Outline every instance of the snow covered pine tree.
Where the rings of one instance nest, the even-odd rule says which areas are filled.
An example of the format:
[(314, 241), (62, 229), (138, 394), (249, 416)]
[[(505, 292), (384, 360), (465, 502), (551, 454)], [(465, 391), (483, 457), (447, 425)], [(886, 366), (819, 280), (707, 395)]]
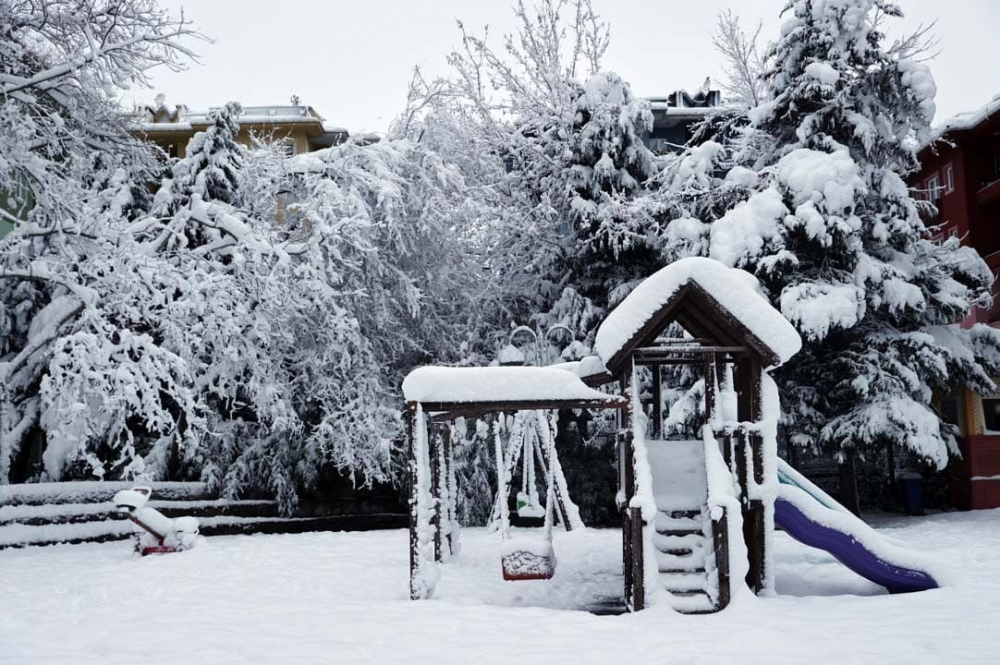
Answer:
[[(767, 77), (774, 97), (749, 112), (750, 127), (733, 151), (757, 172), (736, 166), (725, 180), (725, 196), (744, 191), (750, 195), (707, 225), (692, 219), (676, 220), (670, 234), (693, 251), (708, 249), (714, 259), (755, 272), (768, 296), (797, 327), (805, 342), (803, 351), (777, 373), (790, 440), (801, 445), (821, 445), (849, 464), (856, 453), (875, 455), (894, 445), (941, 469), (955, 450), (953, 429), (941, 421), (933, 406), (933, 397), (961, 385), (980, 392), (994, 389), (990, 376), (1000, 371), (1000, 333), (982, 325), (961, 329), (957, 324), (976, 306), (988, 303), (993, 275), (973, 249), (961, 246), (958, 239), (935, 240), (920, 219), (921, 202), (915, 201), (902, 178), (916, 167), (916, 152), (934, 114), (935, 85), (926, 65), (891, 56), (883, 46), (884, 35), (872, 25), (875, 10), (898, 17), (898, 7), (882, 0), (796, 0), (788, 4), (780, 38), (769, 55)], [(691, 207), (704, 212), (712, 207), (703, 200)], [(684, 156), (690, 162), (705, 145)]]

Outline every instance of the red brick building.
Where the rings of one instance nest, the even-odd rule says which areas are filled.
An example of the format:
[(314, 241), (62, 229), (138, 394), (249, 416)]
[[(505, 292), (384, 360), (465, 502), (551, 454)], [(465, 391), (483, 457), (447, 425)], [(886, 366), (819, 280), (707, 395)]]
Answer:
[[(1000, 94), (977, 111), (956, 116), (936, 129), (936, 140), (920, 152), (921, 170), (910, 178), (910, 185), (919, 191), (922, 197), (935, 203), (938, 213), (926, 220), (939, 237), (958, 236), (964, 244), (973, 246), (996, 274), (1000, 274)], [(963, 459), (958, 468), (958, 501), (965, 508), (1000, 508), (1000, 391), (990, 395), (978, 395), (964, 391), (941, 400), (942, 412), (961, 429)], [(978, 310), (961, 324), (985, 323), (1000, 328), (1000, 280), (994, 286), (994, 303), (991, 308)]]

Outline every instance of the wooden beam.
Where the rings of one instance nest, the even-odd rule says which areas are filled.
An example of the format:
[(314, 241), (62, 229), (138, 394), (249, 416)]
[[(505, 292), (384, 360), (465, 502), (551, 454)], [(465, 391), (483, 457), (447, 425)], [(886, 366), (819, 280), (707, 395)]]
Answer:
[(680, 357), (676, 358), (666, 357), (634, 357), (633, 361), (636, 366), (661, 366), (684, 365), (698, 365), (702, 364), (702, 359), (695, 357)]
[(469, 417), (500, 412), (526, 410), (592, 409), (619, 409), (625, 404), (625, 398), (610, 395), (606, 400), (597, 399), (589, 400), (535, 400), (476, 402), (463, 403), (459, 402), (426, 402), (422, 403), (425, 413), (431, 413), (429, 420), (435, 422), (449, 421), (461, 417)]
[(660, 366), (654, 365), (650, 367), (652, 378), (652, 398), (653, 402), (652, 411), (652, 415), (653, 425), (651, 434), (654, 439), (658, 439), (661, 437), (662, 427), (662, 380)]
[(751, 351), (750, 347), (744, 346), (723, 346), (717, 345), (695, 346), (667, 346), (659, 347), (657, 346), (636, 348), (634, 352), (636, 356), (656, 356), (686, 354), (744, 353), (747, 353)]
[(653, 341), (657, 344), (664, 345), (677, 344), (681, 345), (702, 344), (710, 344), (714, 343), (714, 340), (707, 338), (672, 338), (658, 337)]

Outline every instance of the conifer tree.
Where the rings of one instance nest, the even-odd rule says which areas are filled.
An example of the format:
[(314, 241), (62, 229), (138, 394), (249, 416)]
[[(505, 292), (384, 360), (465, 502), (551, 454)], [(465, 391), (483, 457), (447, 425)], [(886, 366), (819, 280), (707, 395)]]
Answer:
[(954, 240), (934, 241), (920, 218), (921, 203), (915, 200), (902, 179), (917, 167), (916, 153), (933, 120), (935, 85), (926, 66), (891, 55), (872, 19), (876, 9), (889, 16), (901, 16), (898, 7), (882, 0), (796, 0), (787, 5), (781, 35), (769, 55), (766, 77), (774, 97), (749, 113), (750, 127), (734, 150), (756, 173), (736, 172), (752, 194), (688, 236), (707, 238), (711, 257), (756, 273), (766, 294), (797, 327), (805, 342), (802, 352), (778, 373), (785, 419), (794, 442), (821, 445), (843, 460), (897, 446), (940, 468), (955, 449), (952, 427), (942, 422), (933, 407), (934, 397), (961, 385), (976, 391), (993, 390), (989, 376), (1000, 371), (1000, 334), (984, 326), (961, 328), (957, 325), (973, 308), (989, 302), (992, 273), (975, 251)]

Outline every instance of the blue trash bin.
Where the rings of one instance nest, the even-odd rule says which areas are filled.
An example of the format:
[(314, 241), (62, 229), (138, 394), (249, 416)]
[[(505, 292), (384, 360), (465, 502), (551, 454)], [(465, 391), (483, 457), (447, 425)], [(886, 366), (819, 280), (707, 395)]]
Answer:
[(907, 514), (913, 516), (917, 516), (924, 515), (923, 494), (923, 478), (919, 473), (911, 472), (906, 472), (899, 475), (899, 480), (904, 507)]

